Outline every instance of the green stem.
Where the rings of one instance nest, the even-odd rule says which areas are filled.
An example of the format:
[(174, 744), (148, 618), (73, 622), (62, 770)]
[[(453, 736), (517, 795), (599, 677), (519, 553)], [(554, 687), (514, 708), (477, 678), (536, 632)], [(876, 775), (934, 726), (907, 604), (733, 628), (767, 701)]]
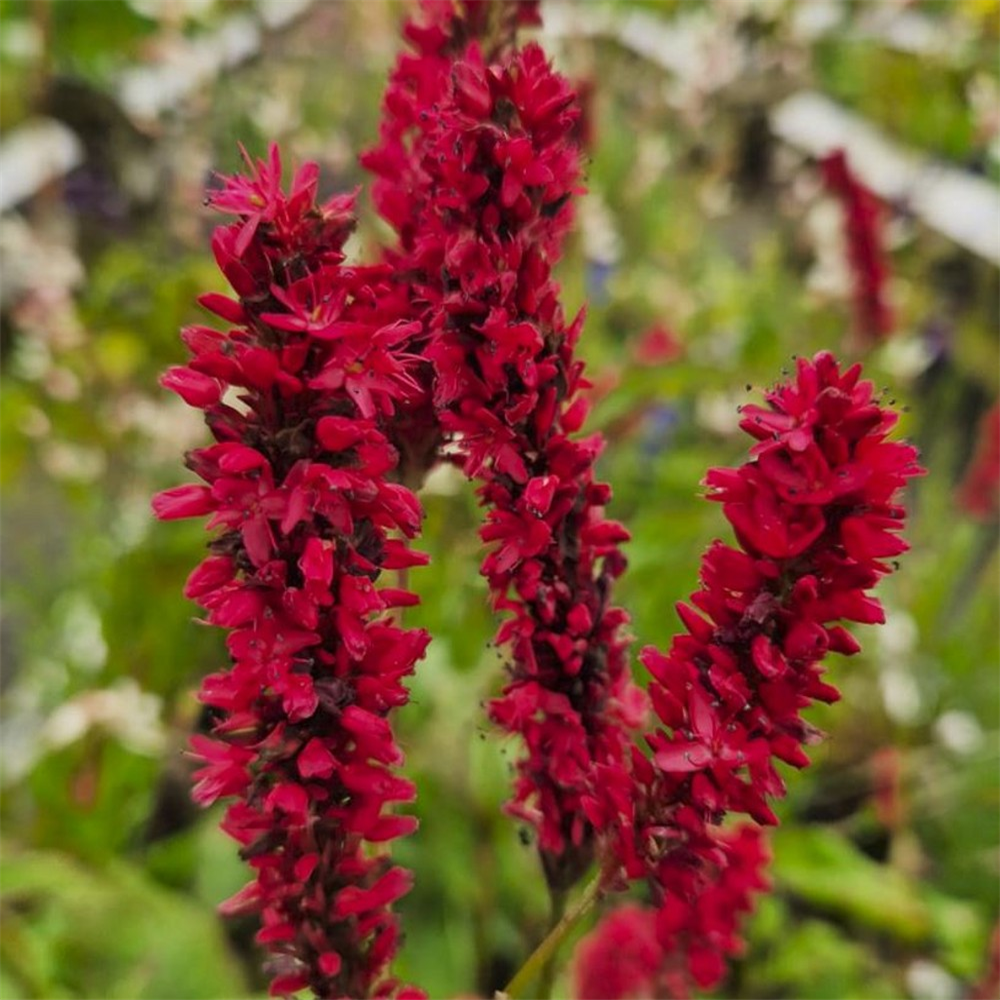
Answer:
[(554, 960), (558, 948), (583, 916), (587, 914), (603, 893), (603, 873), (599, 872), (587, 886), (580, 898), (571, 910), (563, 915), (558, 922), (513, 977), (499, 996), (511, 999), (528, 996), (525, 989), (545, 972), (546, 964)]
[[(537, 992), (537, 1000), (550, 1000), (556, 972), (557, 950), (553, 950), (545, 962), (541, 971), (539, 984)], [(565, 910), (568, 894), (566, 889), (559, 890), (550, 887), (551, 913), (548, 931), (551, 932), (558, 924), (565, 914)]]
[(1000, 527), (995, 522), (981, 527), (972, 557), (964, 568), (955, 584), (950, 588), (951, 594), (946, 610), (939, 617), (938, 632), (946, 632), (960, 624), (964, 613), (979, 583), (979, 579), (991, 560), (995, 549), (1000, 542)]

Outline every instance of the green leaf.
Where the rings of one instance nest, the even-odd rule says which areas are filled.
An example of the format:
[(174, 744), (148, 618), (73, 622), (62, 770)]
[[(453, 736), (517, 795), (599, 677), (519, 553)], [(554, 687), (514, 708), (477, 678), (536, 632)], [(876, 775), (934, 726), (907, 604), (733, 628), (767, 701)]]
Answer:
[(185, 896), (162, 888), (131, 864), (119, 861), (100, 869), (90, 869), (57, 852), (19, 851), (5, 846), (0, 854), (3, 876), (0, 951), (4, 958), (6, 980), (16, 986), (18, 997), (55, 996), (102, 997), (108, 1000), (151, 1000), (183, 997), (189, 999), (247, 995), (246, 982), (214, 912)]
[(845, 837), (828, 827), (783, 828), (773, 834), (774, 873), (778, 886), (794, 894), (820, 910), (865, 927), (884, 932), (904, 943), (916, 944), (930, 939), (933, 927), (930, 910), (913, 882), (900, 871), (877, 863), (866, 856)]

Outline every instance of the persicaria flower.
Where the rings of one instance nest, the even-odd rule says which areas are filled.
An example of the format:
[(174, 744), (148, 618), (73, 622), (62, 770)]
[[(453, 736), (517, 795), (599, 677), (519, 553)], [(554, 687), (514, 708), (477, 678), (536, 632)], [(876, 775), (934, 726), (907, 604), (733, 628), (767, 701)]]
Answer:
[[(822, 679), (822, 661), (829, 651), (852, 655), (861, 647), (840, 622), (880, 623), (884, 618), (881, 606), (868, 592), (908, 546), (899, 536), (906, 515), (897, 495), (908, 479), (921, 473), (914, 447), (886, 439), (898, 416), (878, 405), (857, 364), (842, 372), (833, 356), (823, 351), (812, 360), (799, 359), (795, 378), (766, 393), (767, 407), (744, 406), (741, 427), (757, 440), (748, 462), (736, 469), (711, 469), (704, 482), (735, 530), (739, 548), (715, 541), (702, 560), (700, 589), (677, 609), (686, 630), (675, 637), (667, 654), (646, 646), (640, 657), (652, 676), (648, 692), (660, 726), (646, 736), (648, 755), (635, 748), (632, 757), (633, 792), (624, 798), (614, 855), (623, 877), (647, 881), (656, 907), (657, 939), (666, 954), (683, 953), (691, 979), (703, 989), (714, 985), (724, 972), (723, 957), (738, 948), (731, 912), (748, 907), (749, 893), (763, 885), (749, 840), (740, 841), (742, 879), (733, 874), (733, 845), (718, 826), (729, 813), (744, 813), (763, 826), (778, 822), (767, 800), (785, 793), (775, 760), (800, 768), (810, 763), (803, 749), (820, 735), (799, 713), (813, 701), (835, 702), (840, 693)], [(687, 995), (688, 987), (674, 979), (673, 996)], [(724, 907), (715, 904), (735, 887), (739, 890)]]
[(202, 805), (229, 798), (223, 828), (238, 842), (255, 878), (221, 908), (224, 913), (256, 912), (262, 920), (256, 939), (270, 951), (271, 994), (287, 996), (308, 987), (319, 997), (415, 996), (386, 975), (400, 935), (390, 905), (410, 888), (411, 874), (372, 849), (413, 831), (416, 819), (392, 813), (393, 804), (413, 801), (414, 786), (393, 771), (403, 760), (388, 715), (408, 700), (403, 682), (429, 642), (424, 631), (403, 629), (392, 619), (392, 609), (415, 603), (414, 594), (378, 584), (380, 573), (426, 562), (405, 543), (419, 532), (422, 509), (410, 490), (396, 482), (400, 457), (390, 438), (396, 412), (420, 396), (409, 342), (420, 327), (395, 310), (400, 298), (383, 267), (343, 267), (343, 244), (353, 227), (351, 195), (316, 204), (316, 164), (302, 166), (284, 194), (277, 148), (210, 196), (211, 203), (237, 220), (216, 230), (212, 248), (237, 297), (206, 295), (201, 302), (233, 327), (225, 332), (198, 326), (182, 332), (192, 359), (167, 373), (162, 383), (203, 411), (216, 443), (189, 453), (188, 465), (204, 483), (167, 489), (152, 501), (162, 519), (210, 515), (211, 555), (189, 576), (185, 594), (206, 609), (208, 622), (228, 630), (229, 668), (204, 678), (199, 697), (215, 718), (211, 735), (192, 737), (192, 752), (201, 762), (193, 795)]
[(631, 357), (634, 363), (650, 367), (668, 364), (683, 356), (684, 346), (674, 331), (662, 323), (656, 323), (643, 332), (631, 347)]
[(608, 996), (632, 1000), (660, 995), (659, 983), (666, 956), (656, 934), (655, 926), (648, 909), (633, 903), (627, 903), (617, 908), (602, 921), (598, 931), (584, 938), (577, 947), (574, 970), (576, 983), (575, 996), (580, 1000), (603, 1000)]
[[(403, 35), (411, 50), (401, 52), (391, 73), (383, 101), (379, 144), (361, 157), (362, 164), (375, 175), (371, 195), (378, 211), (397, 231), (403, 251), (412, 250), (422, 207), (432, 195), (420, 163), (425, 134), (435, 127), (435, 109), (446, 97), (452, 82), (452, 70), (464, 75), (458, 61), (472, 43), (477, 41), (490, 59), (513, 46), (518, 26), (539, 24), (538, 0), (420, 0), (416, 14), (403, 25)], [(386, 255), (392, 260), (395, 251), (389, 250)]]
[(828, 154), (821, 162), (822, 175), (828, 188), (842, 203), (845, 220), (844, 231), (854, 287), (854, 299), (856, 326), (861, 336), (868, 341), (879, 341), (893, 331), (893, 317), (888, 298), (889, 267), (883, 245), (881, 206), (876, 196), (857, 177), (851, 169), (844, 151), (837, 149)]
[[(603, 513), (612, 491), (593, 477), (601, 439), (574, 437), (586, 415), (584, 367), (573, 355), (583, 316), (566, 322), (551, 273), (572, 215), (569, 202), (579, 183), (579, 152), (573, 135), (578, 113), (574, 92), (533, 43), (519, 50), (452, 44), (464, 35), (453, 27), (416, 36), (417, 56), (402, 56), (386, 97), (382, 145), (363, 160), (377, 174), (376, 203), (400, 236), (390, 258), (412, 286), (413, 302), (428, 330), (424, 355), (433, 364), (433, 393), (440, 424), (467, 476), (479, 480), (479, 498), (486, 511), (481, 537), (492, 547), (482, 564), (496, 609), (507, 613), (496, 639), (511, 655), (510, 680), (489, 712), (501, 729), (521, 736), (525, 745), (510, 811), (536, 827), (549, 881), (560, 890), (572, 884), (591, 861), (595, 829), (607, 824), (614, 809), (602, 800), (626, 787), (627, 731), (642, 718), (645, 700), (629, 678), (623, 629), (628, 615), (610, 602), (611, 584), (626, 566), (619, 546), (629, 535)], [(434, 96), (413, 114), (419, 94)], [(430, 36), (438, 47), (432, 55), (423, 45)]]
[[(509, 659), (506, 683), (488, 708), (492, 721), (525, 744), (508, 810), (534, 827), (552, 897), (562, 896), (598, 856), (602, 890), (645, 882), (650, 904), (615, 912), (581, 948), (577, 969), (581, 996), (684, 995), (716, 984), (740, 946), (738, 920), (765, 887), (766, 845), (758, 827), (724, 822), (734, 812), (765, 826), (777, 822), (769, 801), (785, 791), (775, 760), (803, 768), (818, 733), (799, 713), (813, 701), (839, 697), (821, 675), (826, 652), (855, 653), (859, 646), (841, 622), (881, 622), (882, 608), (868, 592), (904, 549), (899, 490), (919, 469), (914, 448), (887, 439), (896, 417), (873, 400), (871, 386), (824, 351), (743, 413), (742, 427), (758, 441), (743, 467), (711, 470), (704, 482), (735, 530), (737, 546), (716, 541), (703, 558), (700, 589), (677, 608), (685, 628), (665, 654), (648, 646), (641, 658), (651, 675), (648, 699), (629, 676), (625, 612), (611, 599), (628, 533), (605, 513), (612, 491), (594, 475), (601, 437), (581, 436), (591, 387), (574, 352), (584, 316), (566, 319), (552, 274), (580, 187), (577, 97), (536, 45), (514, 47), (516, 28), (537, 19), (537, 3), (424, 0), (386, 94), (380, 142), (363, 160), (376, 177), (373, 199), (399, 238), (375, 266), (347, 266), (343, 246), (354, 225), (352, 193), (316, 203), (317, 167), (307, 163), (284, 192), (277, 149), (210, 195), (212, 205), (236, 217), (212, 237), (213, 254), (235, 293), (200, 299), (225, 327), (192, 326), (182, 332), (191, 360), (166, 372), (162, 383), (205, 415), (215, 442), (186, 456), (200, 482), (168, 489), (153, 500), (160, 518), (209, 517), (210, 554), (187, 579), (186, 595), (204, 607), (208, 623), (227, 630), (228, 667), (204, 679), (199, 697), (211, 712), (211, 733), (192, 737), (197, 801), (230, 800), (223, 824), (254, 873), (250, 883), (221, 907), (225, 913), (257, 912), (276, 996), (309, 988), (319, 997), (417, 997), (388, 973), (400, 939), (392, 904), (410, 889), (411, 877), (380, 847), (414, 830), (415, 820), (394, 810), (415, 797), (390, 722), (429, 636), (401, 626), (396, 610), (416, 602), (413, 593), (380, 583), (382, 570), (403, 570), (426, 561), (408, 547), (423, 514), (410, 486), (437, 456), (456, 463), (478, 484), (487, 552), (481, 566), (501, 621), (496, 640)], [(858, 305), (872, 331), (885, 326), (870, 235), (860, 234), (854, 252), (869, 273)], [(639, 361), (668, 360), (676, 345), (656, 331), (639, 344)], [(633, 743), (650, 701), (658, 719), (641, 748)], [(868, 225), (870, 204), (856, 197), (858, 219)]]
[(577, 947), (575, 962), (576, 995), (581, 1000), (604, 1000), (608, 998), (689, 997), (695, 988), (712, 988), (723, 976), (723, 955), (739, 953), (742, 945), (737, 933), (739, 920), (752, 909), (753, 895), (770, 887), (763, 873), (769, 858), (761, 831), (748, 823), (718, 836), (715, 866), (705, 868), (699, 894), (688, 898), (671, 896), (660, 909), (628, 903), (612, 911)]

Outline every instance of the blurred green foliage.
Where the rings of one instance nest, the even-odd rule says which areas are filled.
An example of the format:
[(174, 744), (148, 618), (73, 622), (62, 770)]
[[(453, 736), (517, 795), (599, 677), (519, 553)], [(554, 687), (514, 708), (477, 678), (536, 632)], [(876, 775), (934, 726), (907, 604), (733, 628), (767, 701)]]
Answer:
[[(666, 645), (677, 626), (671, 606), (694, 589), (700, 552), (726, 528), (718, 508), (701, 500), (699, 483), (709, 465), (741, 462), (747, 444), (736, 430), (736, 405), (775, 380), (793, 356), (828, 347), (860, 360), (907, 412), (900, 431), (919, 442), (930, 474), (911, 491), (913, 549), (881, 593), (890, 617), (884, 629), (859, 629), (865, 653), (831, 668), (845, 700), (811, 716), (829, 734), (809, 771), (792, 775), (773, 844), (775, 889), (748, 923), (748, 947), (721, 996), (894, 997), (914, 994), (913, 963), (932, 962), (959, 991), (983, 974), (988, 932), (997, 919), (1000, 693), (996, 524), (977, 521), (955, 506), (955, 489), (974, 451), (978, 418), (998, 393), (997, 272), (902, 218), (893, 224), (893, 294), (898, 330), (885, 345), (867, 346), (850, 337), (849, 296), (817, 292), (808, 282), (819, 253), (805, 223), (821, 196), (811, 165), (765, 144), (770, 174), (754, 187), (743, 175), (751, 107), (727, 90), (684, 98), (655, 68), (607, 40), (575, 40), (559, 46), (559, 62), (573, 78), (595, 81), (587, 199), (561, 271), (567, 312), (590, 302), (582, 349), (596, 386), (592, 426), (608, 438), (601, 471), (616, 489), (611, 512), (631, 529), (630, 568), (617, 593), (641, 642)], [(222, 286), (206, 247), (210, 223), (198, 203), (210, 169), (235, 169), (238, 139), (256, 153), (280, 138), (290, 159), (319, 158), (329, 190), (362, 181), (354, 154), (374, 140), (382, 81), (398, 46), (399, 4), (318, 4), (302, 23), (269, 40), (266, 56), (226, 75), (175, 113), (153, 145), (168, 180), (146, 214), (110, 215), (80, 184), (42, 197), (18, 216), (44, 248), (35, 278), (4, 294), (2, 338), (2, 456), (4, 630), (0, 994), (5, 997), (214, 997), (264, 995), (250, 925), (216, 920), (214, 905), (240, 888), (246, 876), (213, 811), (198, 814), (188, 799), (190, 765), (182, 750), (200, 712), (192, 694), (201, 676), (225, 662), (221, 636), (197, 624), (180, 588), (206, 543), (199, 525), (152, 525), (148, 495), (185, 478), (180, 453), (208, 439), (190, 412), (155, 386), (159, 371), (183, 358), (177, 328), (206, 320), (194, 297)], [(517, 748), (490, 732), (481, 705), (503, 682), (503, 655), (488, 644), (495, 628), (479, 573), (478, 506), (465, 480), (435, 474), (425, 488), (427, 569), (410, 574), (423, 603), (406, 617), (435, 635), (399, 724), (422, 826), (397, 852), (418, 880), (400, 906), (407, 937), (397, 971), (435, 996), (491, 995), (516, 969), (545, 929), (549, 907), (533, 845), (501, 812)], [(958, 62), (931, 63), (835, 32), (804, 53), (803, 85), (819, 84), (912, 145), (966, 163), (983, 153), (967, 99), (971, 79), (996, 72), (977, 43)], [(119, 68), (253, 5), (210, 4), (196, 16), (158, 20), (131, 3), (0, 0), (0, 112), (8, 129), (25, 109), (7, 81), (36, 81), (41, 70), (78, 73), (93, 89), (109, 89)], [(656, 323), (676, 337), (680, 356), (661, 366), (637, 361), (636, 343)], [(975, 3), (926, 5), (947, 31), (987, 23)], [(784, 44), (788, 5), (771, 5), (761, 45)], [(79, 255), (83, 279), (59, 279), (54, 247)], [(357, 246), (364, 254), (383, 233), (366, 206)], [(643, 4), (662, 18), (686, 15), (692, 3)], [(897, 768), (888, 793), (876, 781), (886, 751)], [(723, 4), (697, 5), (725, 27), (735, 15)], [(765, 112), (774, 92), (747, 87)]]
[[(822, 87), (832, 95), (850, 104), (900, 138), (916, 146), (953, 159), (961, 159), (968, 155), (974, 141), (974, 126), (965, 110), (967, 73), (946, 64), (934, 63), (916, 54), (886, 51), (875, 42), (859, 42), (851, 46), (842, 46), (829, 39), (817, 47), (817, 78)], [(924, 99), (918, 103), (906, 101), (906, 95), (923, 91)]]

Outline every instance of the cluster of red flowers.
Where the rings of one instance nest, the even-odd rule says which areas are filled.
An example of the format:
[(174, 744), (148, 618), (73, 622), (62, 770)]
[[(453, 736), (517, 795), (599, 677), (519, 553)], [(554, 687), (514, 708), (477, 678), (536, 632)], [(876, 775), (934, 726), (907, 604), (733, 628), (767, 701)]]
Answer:
[[(422, 147), (428, 133), (437, 127), (435, 117), (439, 104), (446, 99), (452, 85), (452, 74), (461, 75), (460, 60), (473, 43), (483, 48), (488, 61), (513, 46), (518, 26), (540, 23), (537, 0), (420, 0), (418, 11), (403, 27), (403, 36), (413, 51), (402, 51), (389, 78), (383, 102), (379, 144), (361, 156), (361, 163), (375, 176), (371, 186), (372, 199), (380, 215), (398, 232), (400, 250), (404, 255), (413, 251), (423, 210), (431, 196), (423, 169)], [(386, 257), (396, 260), (395, 251), (386, 249)]]
[[(799, 715), (810, 702), (838, 697), (820, 677), (824, 654), (859, 649), (840, 621), (879, 622), (882, 608), (867, 593), (905, 546), (896, 493), (918, 470), (914, 448), (885, 440), (896, 418), (876, 403), (857, 366), (842, 372), (830, 354), (799, 362), (796, 379), (767, 393), (768, 407), (745, 407), (742, 426), (759, 441), (744, 467), (710, 471), (706, 483), (736, 531), (739, 549), (716, 542), (704, 557), (701, 588), (679, 612), (686, 629), (666, 655), (648, 647), (640, 657), (652, 676), (648, 698), (632, 681), (627, 659), (626, 613), (611, 602), (627, 532), (604, 514), (611, 488), (595, 479), (600, 436), (581, 437), (589, 384), (574, 353), (583, 318), (565, 319), (552, 273), (568, 228), (580, 174), (575, 95), (537, 45), (515, 46), (517, 27), (537, 22), (537, 1), (424, 0), (386, 91), (379, 145), (364, 156), (377, 208), (399, 236), (378, 265), (346, 266), (342, 247), (354, 224), (352, 195), (316, 204), (317, 167), (304, 165), (284, 194), (277, 150), (211, 195), (211, 203), (237, 220), (216, 230), (212, 248), (237, 297), (205, 295), (201, 302), (233, 329), (186, 328), (191, 361), (166, 373), (163, 384), (203, 411), (217, 443), (190, 453), (187, 465), (206, 483), (167, 490), (153, 501), (162, 519), (211, 514), (212, 554), (191, 574), (186, 591), (229, 636), (230, 668), (205, 679), (199, 697), (213, 712), (212, 736), (194, 736), (198, 802), (232, 798), (224, 822), (256, 876), (223, 910), (259, 912), (276, 995), (309, 987), (319, 997), (419, 996), (388, 976), (399, 933), (390, 904), (409, 889), (410, 874), (370, 847), (405, 835), (417, 824), (389, 807), (414, 798), (414, 787), (390, 769), (403, 761), (387, 716), (408, 699), (403, 682), (427, 647), (426, 633), (401, 628), (391, 611), (416, 601), (406, 590), (375, 586), (380, 573), (425, 562), (405, 544), (418, 533), (422, 510), (409, 488), (437, 457), (457, 463), (477, 483), (489, 551), (482, 564), (496, 610), (506, 613), (496, 640), (511, 656), (507, 683), (488, 709), (493, 722), (525, 743), (509, 810), (535, 828), (550, 888), (566, 892), (598, 856), (606, 889), (645, 880), (655, 906), (619, 909), (580, 950), (580, 996), (681, 995), (722, 978), (725, 957), (739, 949), (737, 921), (766, 883), (764, 841), (756, 826), (720, 829), (729, 812), (775, 823), (768, 801), (785, 790), (773, 758), (802, 767), (815, 732)], [(633, 744), (650, 701), (662, 726)]]
[(190, 453), (187, 465), (207, 483), (170, 489), (154, 498), (154, 510), (163, 520), (211, 514), (209, 526), (220, 529), (208, 558), (190, 575), (185, 594), (206, 608), (208, 622), (229, 630), (230, 669), (205, 677), (199, 697), (215, 718), (211, 737), (195, 736), (191, 745), (203, 765), (196, 775), (195, 798), (205, 806), (222, 797), (235, 798), (222, 822), (255, 872), (255, 880), (222, 907), (225, 913), (259, 911), (263, 923), (257, 939), (271, 950), (272, 993), (286, 995), (308, 986), (323, 997), (389, 996), (399, 989), (384, 973), (398, 943), (397, 923), (388, 906), (410, 888), (410, 874), (367, 849), (411, 832), (417, 821), (385, 811), (389, 804), (413, 800), (414, 786), (389, 770), (403, 761), (386, 716), (408, 699), (402, 681), (422, 655), (429, 637), (419, 630), (403, 631), (386, 611), (415, 602), (408, 592), (374, 586), (381, 571), (425, 562), (399, 538), (415, 536), (423, 514), (412, 492), (391, 480), (399, 458), (386, 433), (397, 407), (417, 393), (406, 344), (419, 325), (400, 321), (385, 269), (343, 267), (342, 245), (353, 227), (351, 195), (316, 204), (317, 167), (310, 163), (297, 172), (287, 196), (280, 188), (281, 165), (274, 147), (268, 163), (259, 162), (248, 177), (234, 176), (210, 200), (238, 220), (216, 230), (212, 244), (219, 264), (239, 299), (207, 294), (201, 303), (236, 327), (224, 333), (203, 326), (182, 331), (192, 356), (187, 366), (170, 369), (162, 383), (203, 411), (217, 443)]
[(828, 189), (842, 202), (845, 218), (845, 231), (848, 258), (853, 278), (856, 325), (861, 336), (869, 341), (878, 341), (893, 331), (893, 315), (888, 301), (887, 286), (890, 273), (883, 246), (881, 208), (879, 200), (853, 173), (843, 150), (838, 149), (826, 155), (821, 163), (823, 177)]
[(686, 997), (691, 995), (691, 982), (707, 988), (717, 983), (722, 975), (723, 954), (735, 954), (742, 946), (737, 934), (739, 920), (753, 907), (752, 894), (767, 889), (768, 883), (762, 872), (769, 860), (760, 829), (745, 823), (734, 831), (718, 834), (713, 868), (703, 871), (698, 894), (687, 899), (673, 894), (665, 899), (658, 912), (630, 902), (613, 910), (579, 946), (574, 967), (577, 1000), (623, 1000), (642, 997)]
[[(908, 478), (921, 473), (913, 446), (885, 440), (898, 416), (878, 405), (857, 364), (842, 372), (831, 354), (798, 361), (797, 378), (766, 393), (767, 407), (744, 406), (741, 427), (757, 440), (751, 460), (737, 469), (712, 469), (704, 481), (736, 532), (739, 549), (716, 541), (703, 557), (700, 589), (677, 610), (687, 631), (676, 636), (667, 655), (650, 646), (640, 656), (651, 675), (649, 694), (662, 727), (647, 736), (650, 756), (634, 750), (632, 767), (635, 789), (615, 847), (625, 876), (648, 880), (657, 910), (647, 912), (662, 951), (686, 954), (691, 979), (702, 988), (714, 985), (724, 972), (724, 956), (736, 950), (734, 915), (764, 883), (758, 870), (764, 859), (753, 840), (726, 841), (717, 827), (727, 814), (744, 813), (764, 826), (777, 823), (767, 799), (785, 793), (774, 759), (802, 768), (810, 762), (802, 748), (820, 736), (799, 714), (813, 701), (835, 702), (839, 692), (822, 680), (822, 659), (830, 651), (853, 655), (860, 646), (839, 621), (874, 623), (885, 620), (879, 602), (866, 591), (893, 568), (887, 561), (908, 547), (899, 536), (905, 513), (897, 497)], [(690, 985), (674, 976), (673, 995), (685, 996)], [(594, 944), (583, 955), (601, 953)]]
[(488, 65), (478, 42), (458, 44), (476, 34), (463, 18), (492, 6), (505, 32), (534, 16), (534, 4), (463, 4), (447, 9), (431, 4), (406, 30), (418, 53), (402, 55), (387, 92), (381, 145), (363, 161), (379, 175), (375, 202), (400, 235), (393, 262), (408, 279), (429, 339), (423, 353), (433, 364), (435, 409), (466, 474), (480, 482), (479, 497), (487, 512), (481, 538), (494, 545), (483, 565), (496, 608), (509, 613), (496, 638), (512, 655), (510, 682), (490, 708), (491, 719), (526, 743), (510, 811), (536, 826), (549, 880), (561, 889), (575, 881), (593, 858), (593, 823), (609, 812), (598, 804), (607, 791), (596, 778), (617, 768), (619, 786), (626, 781), (628, 729), (642, 719), (644, 700), (629, 678), (622, 629), (627, 615), (609, 603), (610, 586), (626, 565), (618, 545), (629, 537), (622, 527), (602, 515), (611, 489), (593, 478), (600, 438), (572, 439), (585, 417), (583, 365), (573, 357), (583, 317), (566, 322), (551, 272), (571, 217), (570, 201), (579, 178), (579, 152), (572, 135), (578, 115), (573, 92), (534, 43), (513, 51), (506, 33), (483, 39), (498, 56)]

